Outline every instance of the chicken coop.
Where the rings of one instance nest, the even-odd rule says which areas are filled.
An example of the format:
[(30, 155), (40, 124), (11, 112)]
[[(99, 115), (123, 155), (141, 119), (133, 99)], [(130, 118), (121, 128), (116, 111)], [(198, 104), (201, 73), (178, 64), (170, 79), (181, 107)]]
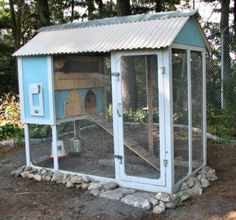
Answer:
[(177, 191), (181, 183), (187, 178), (195, 173), (206, 164), (206, 72), (205, 55), (210, 49), (208, 42), (198, 22), (198, 14), (195, 10), (188, 12), (171, 12), (107, 18), (103, 19), (44, 27), (40, 28), (35, 36), (26, 44), (14, 53), (18, 62), (20, 100), (21, 106), (21, 119), (24, 124), (25, 140), (26, 165), (36, 167), (44, 167), (58, 171), (86, 175), (100, 181), (115, 181), (121, 186), (153, 192), (161, 191), (171, 193)]

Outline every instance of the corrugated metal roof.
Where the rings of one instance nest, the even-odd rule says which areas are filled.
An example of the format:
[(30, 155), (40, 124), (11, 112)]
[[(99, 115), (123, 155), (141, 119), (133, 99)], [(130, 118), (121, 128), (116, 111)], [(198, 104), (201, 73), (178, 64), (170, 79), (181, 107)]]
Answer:
[[(160, 13), (156, 14), (156, 19), (151, 19), (151, 14), (149, 19), (139, 21), (132, 19), (136, 21), (123, 22), (115, 24), (105, 25), (96, 25), (79, 27), (67, 29), (68, 28), (50, 29), (44, 29), (25, 45), (13, 54), (16, 56), (43, 55), (66, 53), (99, 52), (107, 52), (115, 50), (146, 49), (155, 49), (170, 46), (173, 41), (181, 29), (191, 16), (197, 12), (192, 12), (192, 14), (181, 16), (170, 16), (171, 13)], [(161, 15), (165, 14), (165, 16), (160, 16), (157, 20), (157, 15)]]

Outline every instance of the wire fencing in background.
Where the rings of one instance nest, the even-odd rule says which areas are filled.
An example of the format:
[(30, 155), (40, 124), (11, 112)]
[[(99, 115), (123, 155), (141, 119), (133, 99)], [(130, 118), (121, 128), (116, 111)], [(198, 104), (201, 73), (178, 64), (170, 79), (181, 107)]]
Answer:
[(223, 109), (229, 111), (236, 111), (236, 62), (235, 37), (233, 36), (225, 38), (228, 41), (223, 44), (227, 46), (226, 50), (226, 55), (222, 53), (222, 47), (207, 56), (206, 64), (207, 82), (207, 105), (208, 109)]

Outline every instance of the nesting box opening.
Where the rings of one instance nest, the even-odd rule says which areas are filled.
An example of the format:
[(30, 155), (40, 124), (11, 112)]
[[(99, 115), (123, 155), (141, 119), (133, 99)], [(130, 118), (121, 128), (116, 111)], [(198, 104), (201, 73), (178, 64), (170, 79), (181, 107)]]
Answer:
[(95, 113), (97, 110), (97, 104), (96, 97), (95, 93), (91, 90), (89, 90), (86, 95), (85, 98), (85, 111), (88, 113)]

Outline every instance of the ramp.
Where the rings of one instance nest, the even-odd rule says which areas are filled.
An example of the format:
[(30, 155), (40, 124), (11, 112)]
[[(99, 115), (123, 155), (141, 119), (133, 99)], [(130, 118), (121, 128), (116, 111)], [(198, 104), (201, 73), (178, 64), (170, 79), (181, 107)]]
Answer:
[[(145, 149), (138, 143), (134, 140), (130, 138), (126, 137), (124, 137), (124, 145), (141, 158), (155, 169), (159, 171), (160, 171), (160, 160), (157, 158), (151, 153)], [(110, 134), (113, 135), (113, 128), (112, 123), (108, 122), (104, 117), (105, 116), (97, 114), (93, 114), (89, 116), (91, 120), (92, 120), (100, 126), (106, 131)]]

